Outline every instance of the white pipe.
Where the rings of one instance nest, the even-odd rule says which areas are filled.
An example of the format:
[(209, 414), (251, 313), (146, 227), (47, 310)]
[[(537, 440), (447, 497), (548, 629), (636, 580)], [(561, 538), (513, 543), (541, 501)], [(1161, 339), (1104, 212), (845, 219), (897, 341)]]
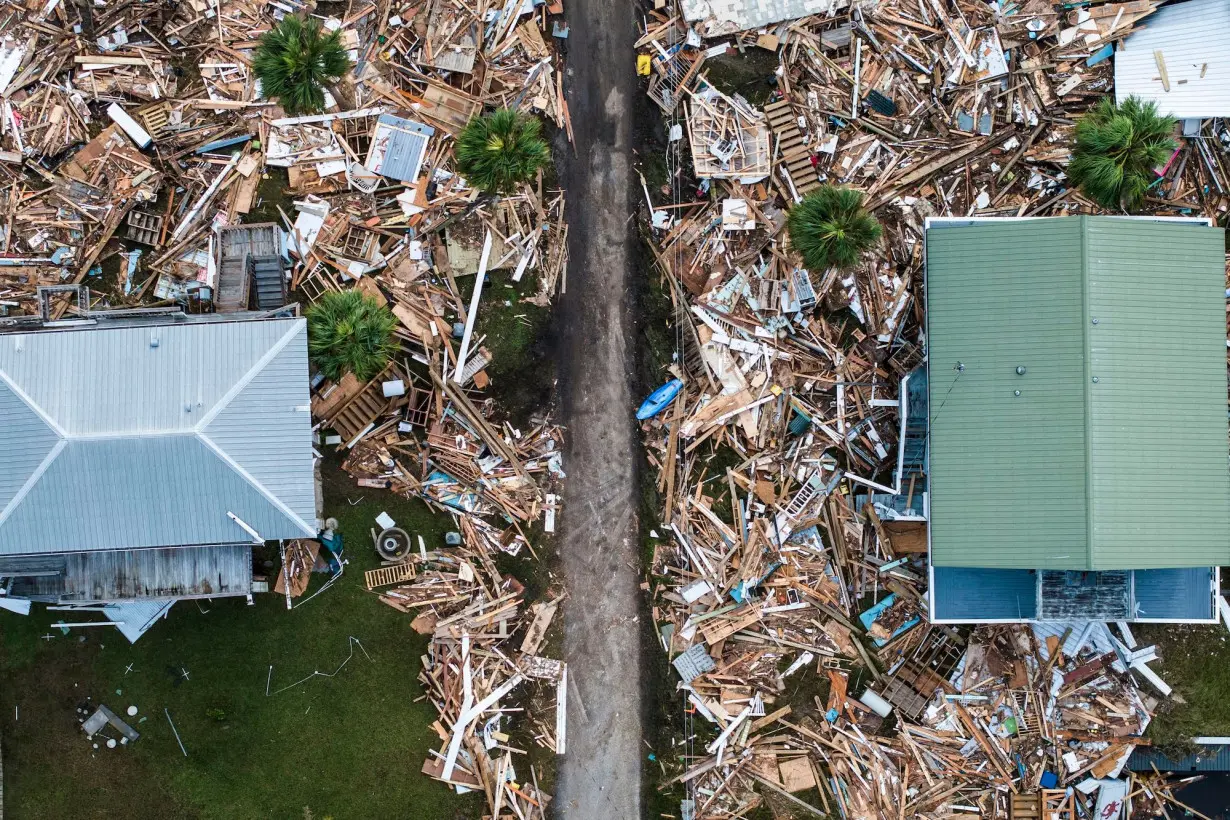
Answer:
[(171, 234), (172, 243), (179, 238), (194, 221), (206, 203), (210, 201), (223, 180), (228, 176), (230, 171), (238, 164), (242, 152), (236, 152), (228, 163), (210, 185), (200, 199)]
[(143, 128), (117, 104), (113, 103), (108, 107), (106, 112), (111, 119), (125, 131), (138, 147), (143, 149), (152, 144), (153, 140), (150, 134)]
[(124, 621), (99, 621), (95, 622), (62, 622), (52, 623), (50, 627), (62, 627), (66, 628), (75, 627), (87, 627), (110, 626), (115, 626), (124, 625)]
[(463, 384), (463, 371), (468, 354), (474, 325), (477, 315), (481, 292), (492, 247), (492, 238), (489, 229), (485, 236), (484, 244), (477, 273), (460, 349), (458, 354), (454, 380), (458, 384)]
[(228, 511), (227, 514), (229, 518), (235, 522), (253, 538), (255, 543), (263, 543), (265, 541), (257, 531), (232, 512)]
[(882, 718), (886, 718), (892, 711), (892, 705), (871, 689), (867, 689), (858, 700)]

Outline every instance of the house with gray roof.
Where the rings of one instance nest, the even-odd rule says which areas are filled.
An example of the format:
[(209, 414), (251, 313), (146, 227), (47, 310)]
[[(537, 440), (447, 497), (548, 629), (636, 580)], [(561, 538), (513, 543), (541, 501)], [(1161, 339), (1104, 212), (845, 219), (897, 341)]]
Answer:
[(306, 321), (302, 318), (239, 314), (204, 316), (165, 313), (137, 318), (92, 318), (15, 328), (0, 334), (0, 425), (6, 445), (0, 449), (0, 587), (6, 599), (72, 604), (99, 604), (250, 595), (252, 588), (252, 546), (260, 543), (316, 536), (318, 509), (310, 415)]

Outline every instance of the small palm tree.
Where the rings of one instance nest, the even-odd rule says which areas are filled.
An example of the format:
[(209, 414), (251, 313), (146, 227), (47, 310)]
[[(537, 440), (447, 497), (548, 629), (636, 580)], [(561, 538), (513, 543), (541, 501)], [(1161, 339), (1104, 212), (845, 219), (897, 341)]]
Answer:
[(485, 192), (496, 193), (511, 193), (518, 184), (532, 179), (540, 168), (549, 163), (550, 155), (546, 142), (540, 137), (541, 126), (538, 120), (514, 110), (500, 109), (486, 115), (473, 118), (465, 127), (459, 137), (456, 150), (458, 170), (469, 182)]
[(313, 18), (305, 20), (293, 15), (287, 15), (273, 28), (262, 36), (252, 64), (261, 83), (261, 93), (264, 98), (277, 100), (285, 111), (291, 116), (322, 111), (325, 105), (325, 86), (338, 81), (350, 68), (350, 61), (340, 39), (340, 31), (323, 33), (319, 22)]
[(826, 184), (790, 209), (787, 221), (791, 245), (802, 255), (806, 267), (813, 270), (822, 270), (832, 266), (847, 267), (854, 265), (862, 252), (874, 246), (881, 238), (881, 227), (874, 217), (864, 209), (862, 192)]
[(1076, 140), (1068, 170), (1069, 178), (1091, 199), (1106, 208), (1131, 210), (1139, 204), (1156, 178), (1154, 169), (1163, 166), (1176, 146), (1172, 134), (1177, 123), (1173, 117), (1159, 115), (1155, 102), (1145, 102), (1134, 96), (1130, 96), (1117, 105), (1108, 97), (1102, 99), (1097, 106), (1078, 121), (1075, 131)]
[(361, 381), (366, 381), (379, 374), (398, 347), (391, 337), (396, 320), (390, 310), (358, 289), (327, 292), (307, 309), (308, 347), (310, 358), (326, 377), (336, 381), (351, 371)]

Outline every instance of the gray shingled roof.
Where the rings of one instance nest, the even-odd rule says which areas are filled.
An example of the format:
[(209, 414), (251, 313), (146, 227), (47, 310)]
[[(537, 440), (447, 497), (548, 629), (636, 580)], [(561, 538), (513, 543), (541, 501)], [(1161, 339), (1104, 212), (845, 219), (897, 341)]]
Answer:
[(252, 538), (227, 515), (232, 512), (268, 540), (314, 536), (316, 519), (305, 320), (277, 320), (188, 322), (138, 327), (91, 327), (0, 335), (0, 425), (6, 445), (0, 451), (0, 555), (247, 542)]

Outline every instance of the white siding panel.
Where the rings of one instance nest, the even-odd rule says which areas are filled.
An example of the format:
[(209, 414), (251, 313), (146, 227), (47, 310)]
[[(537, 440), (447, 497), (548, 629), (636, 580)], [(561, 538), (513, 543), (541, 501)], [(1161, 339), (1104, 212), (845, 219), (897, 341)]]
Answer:
[[(1115, 57), (1115, 98), (1120, 102), (1130, 95), (1157, 102), (1159, 111), (1182, 119), (1230, 116), (1230, 0), (1188, 0), (1166, 6), (1145, 19), (1143, 29), (1126, 38), (1117, 50)], [(1163, 52), (1170, 89), (1164, 90), (1154, 51)]]

